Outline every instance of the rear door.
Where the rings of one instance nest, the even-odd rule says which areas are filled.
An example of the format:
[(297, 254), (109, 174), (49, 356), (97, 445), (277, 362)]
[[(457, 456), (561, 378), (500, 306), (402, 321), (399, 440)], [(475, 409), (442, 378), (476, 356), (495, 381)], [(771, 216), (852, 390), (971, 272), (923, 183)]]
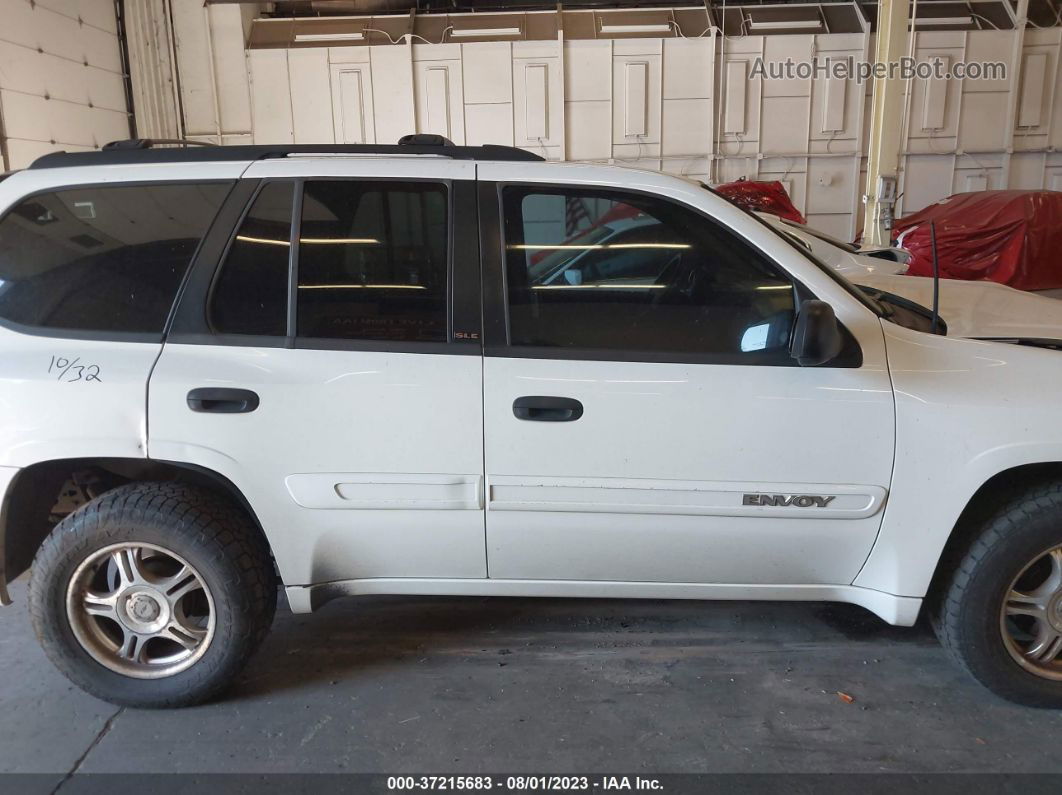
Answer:
[[(893, 401), (879, 320), (871, 311), (769, 230), (709, 193), (638, 173), (644, 192), (581, 184), (549, 181), (548, 165), (532, 170), (488, 165), (480, 167), (487, 311), (484, 370), (488, 564), (492, 579), (725, 584), (848, 584), (856, 576), (876, 537), (893, 462)], [(825, 367), (801, 368), (788, 354), (788, 342), (799, 301), (816, 294), (830, 300), (853, 337), (843, 356)], [(627, 233), (598, 235), (593, 230), (626, 223)]]
[(441, 159), (318, 158), (265, 161), (251, 166), (240, 186), (247, 209), (228, 208), (235, 231), (208, 243), (193, 274), (150, 384), (150, 456), (192, 463), (224, 474), (247, 497), (264, 527), (288, 586), (352, 579), (485, 576), (478, 270), (473, 165)]
[[(16, 469), (59, 458), (143, 458), (146, 454), (145, 394), (148, 377), (161, 349), (164, 328), (179, 287), (197, 249), (242, 167), (236, 163), (210, 168), (186, 167), (175, 182), (172, 169), (114, 166), (20, 171), (0, 183), (0, 462), (10, 478)], [(33, 549), (27, 545), (0, 563), (10, 580), (28, 567)], [(52, 494), (63, 484), (54, 483)]]

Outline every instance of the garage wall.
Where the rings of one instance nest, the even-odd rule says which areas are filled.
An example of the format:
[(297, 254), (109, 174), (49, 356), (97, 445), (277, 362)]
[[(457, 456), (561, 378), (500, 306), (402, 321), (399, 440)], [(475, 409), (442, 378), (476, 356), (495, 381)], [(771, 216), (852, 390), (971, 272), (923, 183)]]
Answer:
[[(749, 78), (755, 58), (866, 57), (873, 45), (871, 35), (844, 34), (489, 42), (245, 50), (246, 35), (261, 6), (151, 0), (126, 0), (127, 22), (140, 135), (187, 137), (225, 144), (249, 142), (390, 142), (412, 130), (441, 133), (460, 143), (509, 143), (557, 159), (611, 161), (640, 165), (717, 182), (744, 177), (782, 180), (813, 225), (843, 237), (853, 236), (858, 227), (870, 86), (827, 80), (763, 81)], [(914, 44), (920, 59), (1005, 61), (1012, 67), (1008, 79), (994, 82), (911, 83), (908, 94), (900, 213), (912, 211), (956, 191), (1007, 188), (1062, 188), (1062, 111), (1058, 89), (1062, 28), (1008, 31), (922, 32)], [(130, 134), (113, 0), (4, 0), (0, 31), (0, 168), (19, 168), (46, 151), (90, 149)]]
[(551, 159), (619, 159), (707, 178), (712, 136), (711, 106), (713, 38), (587, 42), (496, 42), (399, 46), (251, 50), (248, 54), (254, 139), (257, 143), (290, 142), (391, 143), (411, 131), (439, 133), (459, 144), (495, 143), (521, 146)]
[[(913, 212), (955, 192), (991, 189), (1062, 189), (1062, 154), (1052, 150), (1062, 148), (1062, 97), (1059, 93), (1062, 27), (1020, 31), (923, 32), (915, 34), (914, 51), (918, 61), (946, 58), (950, 62), (999, 61), (1009, 65), (1006, 81), (913, 81), (908, 85), (898, 215)], [(871, 86), (833, 80), (743, 81), (757, 55), (770, 62), (790, 56), (801, 61), (816, 53), (821, 57), (868, 59), (873, 52), (873, 35), (848, 35), (728, 37), (720, 59), (723, 91), (716, 111), (723, 121), (718, 138), (716, 180), (724, 181), (745, 176), (782, 180), (811, 225), (850, 240), (861, 227), (861, 195), (865, 188), (865, 153), (869, 136)]]
[(1059, 93), (1061, 27), (1021, 31), (939, 32), (920, 34), (916, 42), (920, 59), (939, 57), (970, 62), (976, 60), (1003, 61), (1012, 64), (1007, 81), (954, 81), (944, 85), (915, 84), (910, 95), (902, 206), (905, 211), (914, 211), (952, 192), (1014, 188), (1062, 190), (1062, 155), (1052, 150), (1062, 148), (1062, 97)]
[(255, 5), (215, 5), (204, 7), (201, 2), (175, 2), (171, 1), (171, 15), (176, 44), (175, 48), (183, 110), (183, 136), (224, 144), (250, 143), (252, 134), (249, 82), (244, 44), (250, 23), (259, 11)]
[[(872, 35), (845, 34), (603, 39), (244, 49), (245, 33), (255, 13), (254, 8), (190, 3), (173, 6), (184, 135), (214, 142), (392, 142), (410, 131), (442, 133), (458, 143), (502, 143), (524, 147), (553, 159), (615, 161), (720, 182), (742, 177), (781, 180), (813, 225), (844, 238), (852, 238), (860, 228), (870, 86), (828, 79), (769, 81), (750, 78), (754, 59), (865, 58), (874, 51)], [(918, 57), (1002, 61), (1011, 65), (1007, 81), (931, 84), (915, 80), (908, 87), (900, 213), (916, 210), (953, 192), (989, 188), (1062, 188), (1062, 125), (1062, 99), (1058, 93), (1062, 28), (1023, 31), (921, 32), (914, 41)]]
[(790, 58), (799, 63), (813, 57), (864, 60), (872, 45), (871, 37), (861, 34), (727, 37), (720, 61), (722, 96), (715, 110), (721, 120), (717, 146), (718, 164), (715, 179), (721, 183), (743, 177), (780, 180), (812, 225), (849, 240), (856, 232), (856, 212), (864, 187), (861, 174), (867, 141), (864, 119), (868, 113), (870, 89), (853, 81), (818, 79), (766, 80), (750, 78), (757, 58), (772, 63)]
[(826, 81), (750, 81), (754, 58), (807, 57), (814, 48), (839, 56), (862, 57), (866, 37), (858, 35), (754, 37), (731, 39), (719, 53), (719, 37), (424, 44), (408, 46), (259, 49), (248, 51), (253, 137), (256, 143), (392, 142), (412, 130), (442, 134), (460, 144), (498, 143), (523, 147), (552, 159), (619, 162), (707, 180), (724, 181), (744, 177), (782, 180), (814, 224), (844, 237), (854, 234), (861, 187), (864, 95), (856, 85), (829, 86)]
[(115, 139), (127, 138), (130, 134), (114, 0), (0, 0), (0, 151), (3, 157), (2, 168), (20, 168), (40, 155), (60, 149), (71, 151), (89, 150)]

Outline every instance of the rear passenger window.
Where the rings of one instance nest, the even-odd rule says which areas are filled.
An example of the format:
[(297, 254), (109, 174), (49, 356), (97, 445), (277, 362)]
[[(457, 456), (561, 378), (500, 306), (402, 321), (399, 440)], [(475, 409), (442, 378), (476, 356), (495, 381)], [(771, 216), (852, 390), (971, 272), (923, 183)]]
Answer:
[(0, 222), (0, 319), (27, 326), (60, 330), (152, 334), (161, 334), (181, 281), (200, 242), (230, 188), (232, 183), (139, 185), (62, 190), (34, 196), (15, 206)]
[(298, 259), (297, 332), (299, 337), (410, 342), (447, 342), (448, 198), (446, 187), (438, 184), (337, 180), (306, 182), (303, 196)]
[(287, 330), (287, 304), (290, 243), (293, 208), (294, 183), (289, 182), (272, 182), (261, 189), (238, 229), (208, 300), (208, 318), (211, 329), (216, 333), (285, 337)]

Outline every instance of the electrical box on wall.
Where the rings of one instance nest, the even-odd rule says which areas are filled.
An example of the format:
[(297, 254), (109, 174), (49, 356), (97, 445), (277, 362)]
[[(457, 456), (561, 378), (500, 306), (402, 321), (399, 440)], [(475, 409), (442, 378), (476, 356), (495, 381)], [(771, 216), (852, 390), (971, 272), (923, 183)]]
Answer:
[(888, 204), (894, 204), (897, 196), (897, 177), (882, 175), (878, 177), (876, 194), (875, 198), (879, 203)]

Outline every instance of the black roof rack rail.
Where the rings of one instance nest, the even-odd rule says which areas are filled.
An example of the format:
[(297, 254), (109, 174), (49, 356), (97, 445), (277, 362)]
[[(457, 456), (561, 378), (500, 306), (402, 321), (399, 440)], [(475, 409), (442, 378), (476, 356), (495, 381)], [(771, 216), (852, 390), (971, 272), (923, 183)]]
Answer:
[(141, 139), (110, 142), (97, 152), (56, 152), (41, 156), (29, 166), (29, 170), (77, 166), (261, 160), (302, 154), (373, 155), (433, 155), (465, 160), (522, 161), (544, 161), (542, 156), (520, 148), (499, 145), (459, 146), (440, 135), (419, 134), (405, 136), (396, 145), (354, 144), (287, 144), (218, 146), (214, 145), (194, 146), (200, 142)]
[(147, 149), (162, 145), (183, 146), (217, 146), (213, 143), (188, 139), (151, 139), (142, 138), (138, 139), (129, 139), (112, 141), (106, 144), (101, 148), (105, 151), (118, 150)]

